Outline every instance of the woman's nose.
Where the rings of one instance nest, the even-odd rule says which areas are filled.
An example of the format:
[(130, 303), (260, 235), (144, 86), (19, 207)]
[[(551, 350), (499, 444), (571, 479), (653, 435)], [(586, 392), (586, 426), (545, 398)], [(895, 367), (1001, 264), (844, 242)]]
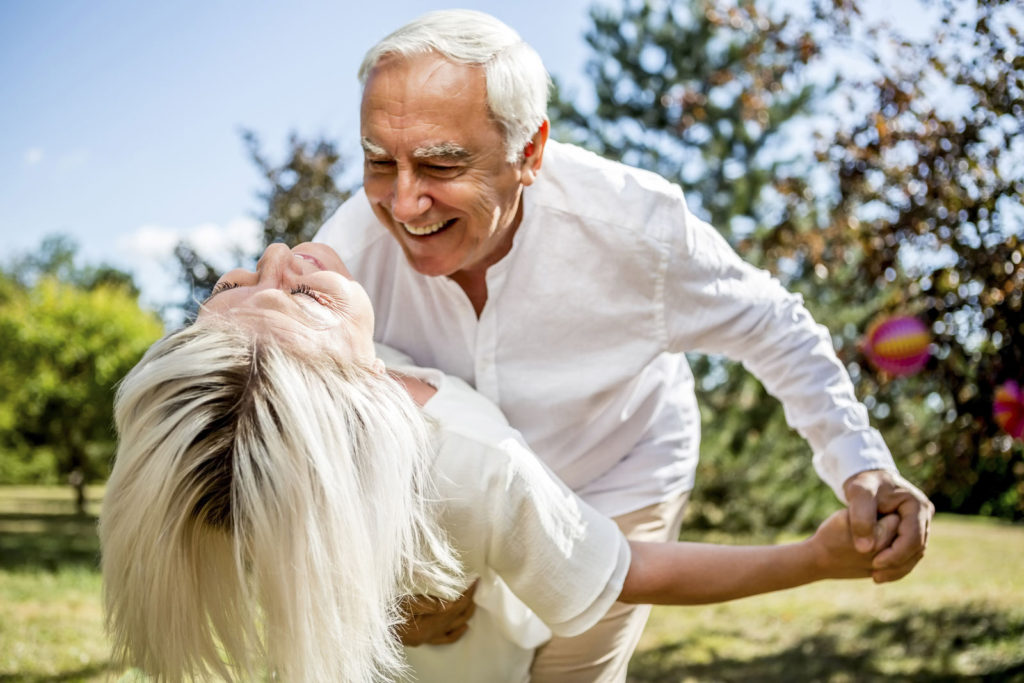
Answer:
[(271, 282), (276, 285), (278, 281), (289, 274), (301, 274), (301, 262), (294, 256), (289, 248), (284, 243), (274, 243), (267, 247), (257, 266), (260, 282)]

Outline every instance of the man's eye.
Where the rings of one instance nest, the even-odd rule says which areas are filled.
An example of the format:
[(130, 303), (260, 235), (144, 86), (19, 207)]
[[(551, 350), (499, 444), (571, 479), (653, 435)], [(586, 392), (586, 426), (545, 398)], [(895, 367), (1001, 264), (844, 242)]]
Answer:
[(431, 164), (425, 166), (427, 171), (434, 174), (448, 176), (457, 174), (461, 167), (457, 166)]
[(367, 159), (366, 162), (371, 167), (380, 169), (389, 168), (394, 166), (395, 162), (391, 160)]

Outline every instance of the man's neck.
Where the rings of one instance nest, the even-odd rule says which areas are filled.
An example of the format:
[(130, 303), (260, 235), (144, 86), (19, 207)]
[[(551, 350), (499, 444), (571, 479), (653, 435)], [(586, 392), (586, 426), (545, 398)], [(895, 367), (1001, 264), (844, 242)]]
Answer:
[(512, 248), (515, 236), (521, 226), (523, 218), (523, 192), (519, 191), (518, 202), (515, 216), (511, 226), (506, 230), (499, 245), (485, 258), (470, 267), (452, 273), (449, 277), (460, 286), (469, 299), (478, 319), (488, 299), (488, 292), (486, 276), (488, 268), (506, 257)]
[(449, 277), (459, 285), (468, 297), (478, 319), (488, 299), (488, 294), (486, 278), (486, 268), (480, 269), (471, 271), (465, 270), (454, 273)]

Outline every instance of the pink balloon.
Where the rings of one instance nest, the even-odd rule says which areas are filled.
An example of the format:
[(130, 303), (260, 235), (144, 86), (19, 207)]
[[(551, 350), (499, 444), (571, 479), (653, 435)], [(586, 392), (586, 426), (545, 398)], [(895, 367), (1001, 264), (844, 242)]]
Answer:
[(928, 329), (923, 322), (912, 316), (895, 316), (876, 319), (869, 327), (862, 345), (862, 350), (871, 364), (879, 370), (894, 376), (905, 376), (914, 374), (922, 369), (930, 357), (929, 345), (931, 340)]
[(997, 389), (993, 406), (995, 422), (1012, 437), (1018, 439), (1024, 438), (1024, 391), (1016, 381), (1011, 380), (1006, 382)]

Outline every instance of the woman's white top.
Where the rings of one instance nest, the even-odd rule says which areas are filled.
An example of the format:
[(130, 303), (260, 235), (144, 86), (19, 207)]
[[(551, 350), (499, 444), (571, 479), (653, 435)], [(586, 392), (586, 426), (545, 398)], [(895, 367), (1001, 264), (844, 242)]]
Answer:
[(439, 425), (439, 449), (433, 473), (444, 505), (443, 524), (470, 577), (480, 576), (474, 600), (478, 607), (463, 638), (450, 645), (405, 648), (418, 681), (502, 682), (527, 681), (534, 650), (554, 633), (565, 637), (581, 633), (598, 621), (619, 596), (630, 561), (629, 545), (615, 524), (579, 499), (536, 458), (498, 409), (464, 382), (439, 372), (401, 364), (403, 356), (380, 346), (377, 351), (390, 369), (421, 379), (438, 390), (423, 408)]

